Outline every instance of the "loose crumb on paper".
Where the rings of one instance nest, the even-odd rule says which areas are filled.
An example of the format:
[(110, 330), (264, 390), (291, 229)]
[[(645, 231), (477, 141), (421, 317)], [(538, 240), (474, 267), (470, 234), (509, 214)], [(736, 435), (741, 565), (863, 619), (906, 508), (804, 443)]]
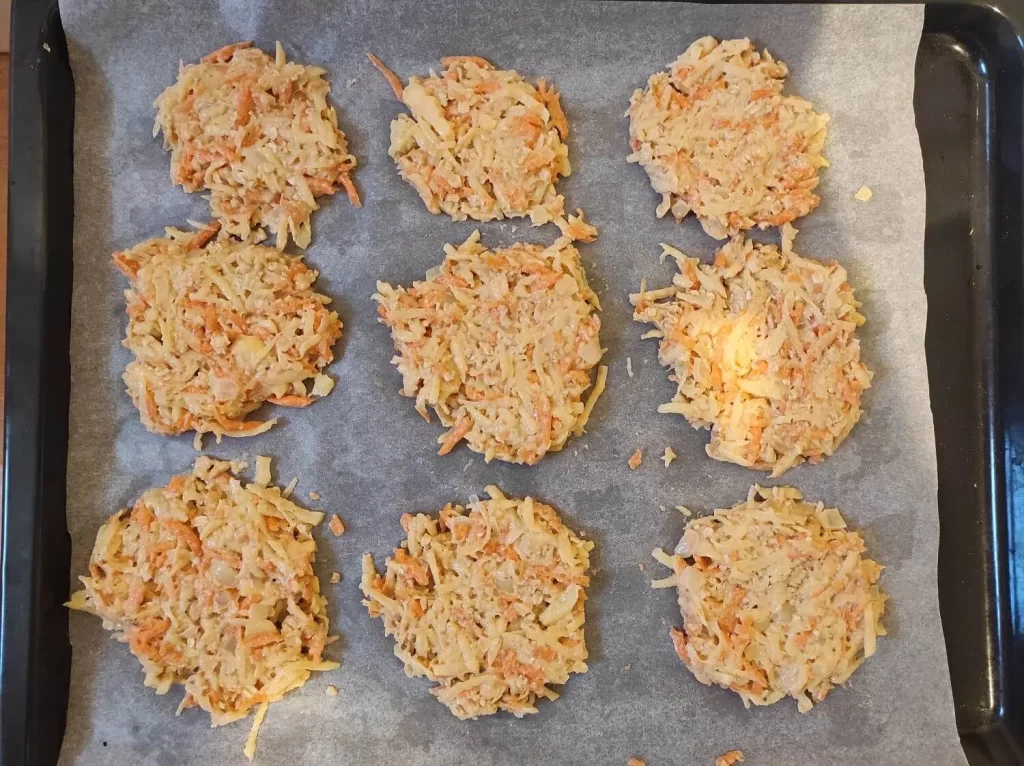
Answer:
[(643, 562), (639, 562), (638, 565), (638, 567), (640, 571), (644, 571), (645, 569), (646, 568), (644, 563)]
[(254, 479), (254, 483), (259, 486), (265, 487), (270, 483), (272, 478), (271, 471), (271, 458), (267, 456), (258, 456), (255, 461), (256, 467)]
[(668, 468), (672, 461), (676, 459), (678, 455), (674, 451), (670, 446), (666, 446), (662, 459), (666, 468)]
[(308, 493), (309, 495), (310, 500), (314, 501), (318, 501), (321, 499), (321, 495), (318, 493), (312, 491)]
[(631, 456), (628, 461), (628, 465), (631, 470), (634, 470), (639, 467), (642, 461), (643, 457), (641, 450), (638, 448)]
[(298, 477), (294, 477), (289, 483), (282, 491), (282, 496), (287, 499), (292, 495), (298, 483)]
[(715, 762), (715, 766), (731, 766), (744, 760), (743, 752), (740, 750), (731, 750), (716, 758)]
[(314, 396), (321, 397), (325, 397), (332, 391), (335, 386), (335, 382), (330, 376), (323, 374), (317, 374), (314, 378), (314, 383), (310, 392)]
[(331, 584), (338, 584), (341, 580), (341, 575), (336, 570), (330, 574), (329, 580)]
[(337, 514), (333, 514), (328, 525), (335, 537), (339, 537), (343, 535), (345, 531), (345, 526)]
[(659, 509), (663, 512), (664, 512), (667, 510), (665, 506), (663, 505), (659, 505)]
[(52, 52), (51, 51), (51, 47), (48, 45), (49, 44), (44, 42), (42, 45), (43, 49), (48, 53)]
[(675, 509), (681, 513), (686, 517), (692, 516), (692, 512), (684, 506), (680, 505), (675, 505)]
[(351, 90), (356, 83), (358, 79), (352, 78), (354, 79), (349, 79), (346, 83), (346, 88)]
[(854, 195), (856, 199), (860, 201), (865, 202), (869, 201), (873, 197), (873, 193), (871, 189), (865, 185), (860, 188)]
[(253, 721), (250, 731), (243, 749), (244, 756), (251, 762), (255, 755), (259, 731), (266, 715), (269, 704), (269, 701), (263, 701), (257, 709)]
[(332, 685), (328, 685), (326, 688), (326, 695), (332, 697), (338, 697), (338, 690), (336, 686)]
[(632, 379), (634, 376), (631, 357), (627, 357), (627, 362), (626, 364), (628, 376)]
[(646, 766), (646, 762), (644, 760), (637, 758), (629, 758), (628, 762), (628, 766)]

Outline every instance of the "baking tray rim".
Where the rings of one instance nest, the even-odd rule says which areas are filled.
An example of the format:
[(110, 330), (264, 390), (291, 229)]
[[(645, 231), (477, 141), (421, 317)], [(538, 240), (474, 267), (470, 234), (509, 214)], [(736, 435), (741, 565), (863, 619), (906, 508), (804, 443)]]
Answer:
[[(70, 661), (66, 611), (61, 606), (70, 582), (70, 543), (64, 522), (68, 416), (71, 277), (71, 228), (65, 223), (73, 213), (72, 184), (73, 85), (57, 0), (15, 2), (12, 12), (9, 171), (6, 395), (5, 400), (2, 539), (0, 543), (0, 761), (11, 764), (56, 762), (65, 721)], [(1020, 754), (1024, 733), (1024, 684), (1018, 703), (1005, 697), (1017, 677), (1014, 630), (1021, 620), (1007, 562), (1018, 536), (1012, 524), (1022, 484), (1012, 465), (1024, 454), (1024, 417), (1005, 392), (1024, 389), (1006, 387), (1024, 381), (1020, 362), (1007, 362), (1004, 348), (994, 348), (991, 412), (985, 423), (991, 453), (985, 456), (991, 478), (990, 509), (997, 534), (994, 539), (994, 622), (1001, 684), (990, 724), (960, 734), (983, 743), (990, 753)], [(990, 56), (993, 34), (1013, 50), (1017, 70), (1024, 61), (1024, 1), (1014, 0), (994, 4), (941, 0), (927, 4), (926, 19), (937, 13), (959, 14), (964, 27), (944, 30), (967, 48), (986, 78), (998, 78), (1000, 62)], [(1009, 301), (1015, 314), (1012, 324), (994, 317), (1000, 329), (1024, 328), (1020, 298)], [(1016, 237), (1012, 239), (1019, 247), (1022, 212), (1017, 188)], [(61, 126), (52, 119), (62, 111), (67, 119)], [(1015, 137), (1018, 150), (1024, 143), (1024, 133)], [(62, 94), (71, 98), (62, 105), (56, 101)]]

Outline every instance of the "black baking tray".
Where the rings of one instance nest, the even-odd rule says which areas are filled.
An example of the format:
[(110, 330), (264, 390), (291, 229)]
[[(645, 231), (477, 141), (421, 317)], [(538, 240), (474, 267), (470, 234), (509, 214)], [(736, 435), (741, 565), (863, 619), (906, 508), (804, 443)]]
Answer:
[[(915, 105), (927, 186), (925, 285), (929, 303), (926, 344), (938, 456), (940, 518), (939, 591), (958, 725), (966, 755), (973, 766), (1024, 764), (1024, 185), (1024, 0), (1008, 0), (1000, 5), (929, 3), (917, 61)], [(12, 21), (7, 337), (0, 604), (0, 764), (55, 764), (65, 726), (70, 670), (67, 609), (70, 547), (65, 518), (65, 477), (68, 440), (69, 342), (72, 266), (74, 90), (57, 0), (15, 0)]]

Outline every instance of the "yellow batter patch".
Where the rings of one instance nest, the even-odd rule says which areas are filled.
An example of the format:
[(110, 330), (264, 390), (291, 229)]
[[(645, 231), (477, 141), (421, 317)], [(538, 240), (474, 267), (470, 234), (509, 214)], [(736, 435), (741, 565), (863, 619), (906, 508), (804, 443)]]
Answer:
[(656, 328), (643, 336), (660, 338), (659, 360), (671, 370), (678, 389), (672, 401), (659, 407), (659, 412), (683, 414), (695, 428), (712, 428), (707, 453), (713, 458), (781, 475), (792, 466), (805, 461), (817, 463), (833, 453), (861, 417), (861, 394), (870, 384), (872, 374), (861, 361), (856, 329), (865, 322), (843, 267), (798, 256), (792, 249), (793, 227), (785, 226), (782, 246), (758, 245), (739, 235), (719, 250), (712, 265), (705, 265), (664, 244), (664, 256), (672, 256), (680, 269), (671, 286), (632, 294), (635, 321), (652, 323)]

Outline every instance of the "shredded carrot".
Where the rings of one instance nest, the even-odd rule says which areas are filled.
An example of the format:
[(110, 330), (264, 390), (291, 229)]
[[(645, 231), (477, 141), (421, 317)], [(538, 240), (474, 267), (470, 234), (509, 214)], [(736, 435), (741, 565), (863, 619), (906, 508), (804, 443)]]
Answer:
[(188, 477), (184, 475), (175, 475), (168, 483), (166, 487), (167, 491), (176, 495), (180, 495), (186, 484)]
[(449, 432), (443, 442), (438, 454), (445, 455), (449, 453), (468, 432), (471, 424), (470, 418), (466, 417), (457, 423)]
[(230, 60), (236, 51), (249, 48), (253, 45), (253, 41), (242, 41), (236, 43), (227, 45), (212, 52), (201, 59), (202, 63), (225, 63)]
[(556, 128), (563, 141), (567, 139), (569, 131), (568, 123), (560, 102), (560, 97), (557, 91), (542, 79), (538, 84), (538, 91), (548, 109), (551, 116), (552, 123)]
[(270, 631), (268, 632), (245, 637), (246, 643), (252, 648), (267, 646), (282, 641), (282, 636), (276, 631)]
[(367, 52), (366, 54), (372, 65), (385, 77), (392, 89), (396, 97), (399, 101), (403, 101), (404, 92), (404, 88), (400, 79), (386, 66), (373, 53)]
[(731, 766), (744, 760), (744, 756), (742, 750), (731, 750), (717, 757), (715, 761), (715, 766)]
[(132, 512), (132, 518), (138, 522), (144, 528), (148, 528), (155, 519), (155, 516), (146, 504), (140, 500), (134, 505)]
[(268, 402), (274, 404), (287, 407), (300, 408), (306, 407), (314, 402), (314, 398), (310, 396), (288, 395), (286, 396), (271, 396), (267, 398)]
[(235, 106), (236, 114), (235, 127), (243, 126), (249, 119), (249, 117), (255, 107), (255, 103), (252, 96), (252, 92), (250, 88), (240, 88), (235, 95)]
[(361, 208), (362, 204), (359, 195), (358, 191), (350, 175), (346, 174), (340, 177), (341, 182), (346, 191), (347, 196), (351, 204), (356, 208)]
[(202, 556), (202, 543), (200, 537), (194, 528), (183, 522), (175, 520), (168, 520), (163, 522), (167, 526), (185, 543), (194, 555)]
[(128, 259), (123, 251), (114, 254), (112, 259), (115, 265), (122, 274), (130, 279), (135, 279), (138, 273), (139, 265), (136, 261)]

